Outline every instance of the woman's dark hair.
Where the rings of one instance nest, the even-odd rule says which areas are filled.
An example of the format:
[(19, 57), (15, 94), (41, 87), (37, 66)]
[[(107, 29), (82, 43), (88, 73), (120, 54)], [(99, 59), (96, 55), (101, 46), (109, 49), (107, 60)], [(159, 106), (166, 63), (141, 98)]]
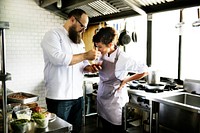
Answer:
[(106, 45), (107, 45), (113, 41), (114, 41), (116, 34), (116, 32), (114, 28), (110, 27), (104, 27), (100, 29), (93, 37), (93, 42), (95, 43), (99, 43), (100, 42)]
[(77, 18), (78, 19), (80, 19), (82, 14), (87, 14), (84, 10), (80, 9), (75, 9), (71, 11), (70, 11), (68, 15), (68, 19), (69, 18), (73, 16)]

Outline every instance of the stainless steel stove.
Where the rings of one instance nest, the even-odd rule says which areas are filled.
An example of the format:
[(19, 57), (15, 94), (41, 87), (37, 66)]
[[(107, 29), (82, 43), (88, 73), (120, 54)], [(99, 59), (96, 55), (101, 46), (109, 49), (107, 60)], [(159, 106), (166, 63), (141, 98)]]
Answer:
[[(160, 97), (164, 97), (164, 96), (183, 91), (183, 86), (181, 85), (171, 84), (164, 82), (160, 82), (159, 84), (155, 85), (150, 85), (144, 82), (141, 83), (141, 82), (134, 81), (128, 85), (129, 102), (126, 105), (123, 112), (124, 112), (124, 127), (127, 132), (130, 124), (130, 117), (133, 118), (133, 122), (135, 118), (134, 117), (129, 115), (127, 112), (131, 112), (130, 111), (131, 108), (133, 112), (138, 112), (134, 114), (136, 115), (135, 116), (139, 115), (137, 113), (139, 112), (140, 118), (140, 126), (141, 132), (158, 133), (158, 110), (157, 103), (152, 100), (155, 98)], [(146, 115), (144, 117), (144, 114), (148, 114)], [(149, 126), (144, 126), (147, 125)]]

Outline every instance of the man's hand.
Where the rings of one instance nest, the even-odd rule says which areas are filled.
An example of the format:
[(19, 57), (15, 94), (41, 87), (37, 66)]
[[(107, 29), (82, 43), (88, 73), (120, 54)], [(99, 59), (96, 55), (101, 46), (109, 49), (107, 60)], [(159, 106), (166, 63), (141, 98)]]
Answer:
[(93, 49), (87, 52), (73, 55), (72, 59), (69, 65), (73, 65), (78, 63), (84, 60), (93, 60), (99, 57), (101, 54), (99, 51)]
[(100, 52), (94, 49), (93, 49), (89, 51), (84, 54), (85, 59), (89, 60), (93, 60), (99, 57), (101, 54)]

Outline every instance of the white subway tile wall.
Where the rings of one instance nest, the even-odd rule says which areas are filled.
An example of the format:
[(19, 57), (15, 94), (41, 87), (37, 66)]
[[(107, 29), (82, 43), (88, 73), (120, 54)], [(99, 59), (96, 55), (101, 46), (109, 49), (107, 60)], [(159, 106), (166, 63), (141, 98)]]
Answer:
[(38, 103), (42, 106), (46, 106), (44, 97), (45, 95), (43, 76), (43, 70), (44, 66), (42, 50), (40, 46), (41, 40), (46, 32), (51, 29), (60, 26), (64, 24), (65, 20), (58, 16), (42, 8), (37, 4), (36, 0), (0, 0), (0, 21), (5, 21), (9, 22), (10, 28), (5, 30), (6, 46), (6, 72), (11, 73), (11, 80), (6, 81), (7, 88), (15, 92), (24, 92), (36, 94), (40, 96)]

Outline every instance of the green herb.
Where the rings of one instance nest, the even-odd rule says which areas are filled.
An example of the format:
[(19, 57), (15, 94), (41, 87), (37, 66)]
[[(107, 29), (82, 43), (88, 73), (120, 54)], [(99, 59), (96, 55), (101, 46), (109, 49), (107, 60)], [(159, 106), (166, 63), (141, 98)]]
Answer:
[(32, 118), (35, 119), (43, 119), (47, 116), (43, 113), (34, 112), (32, 115)]

